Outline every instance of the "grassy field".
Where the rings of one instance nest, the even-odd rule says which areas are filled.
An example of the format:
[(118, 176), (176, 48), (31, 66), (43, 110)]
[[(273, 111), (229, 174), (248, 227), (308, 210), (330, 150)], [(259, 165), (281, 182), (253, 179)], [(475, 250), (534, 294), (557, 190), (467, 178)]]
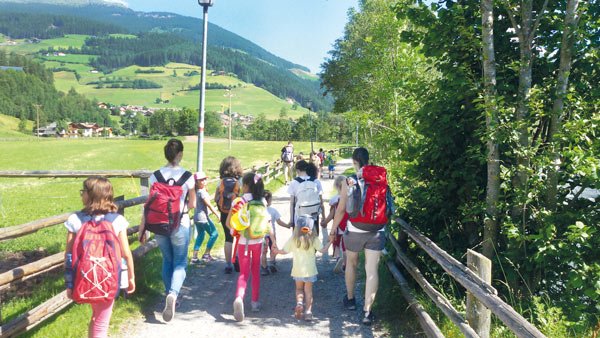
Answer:
[[(18, 131), (19, 119), (6, 115), (0, 114), (0, 138), (32, 137), (30, 135), (24, 134)], [(26, 127), (28, 131), (32, 130), (33, 126), (33, 121), (27, 121)]]
[[(44, 40), (39, 43), (27, 43), (23, 40), (16, 40), (20, 44), (13, 46), (2, 46), (6, 51), (32, 55), (36, 55), (37, 60), (50, 68), (62, 68), (76, 71), (80, 77), (78, 81), (73, 72), (60, 71), (55, 73), (55, 85), (58, 90), (66, 92), (72, 88), (90, 98), (95, 98), (99, 101), (108, 102), (115, 104), (126, 104), (160, 108), (168, 108), (199, 107), (199, 91), (186, 91), (187, 87), (199, 84), (201, 80), (200, 75), (184, 76), (185, 73), (196, 71), (200, 73), (202, 67), (178, 63), (170, 63), (162, 67), (146, 67), (132, 66), (117, 70), (110, 74), (92, 73), (93, 68), (89, 64), (90, 59), (97, 56), (88, 55), (44, 56), (36, 54), (39, 50), (51, 47), (58, 48), (66, 48), (70, 47), (79, 48), (83, 45), (87, 36), (83, 35), (67, 35), (63, 38)], [(278, 119), (282, 108), (286, 108), (289, 117), (297, 118), (307, 113), (306, 109), (300, 107), (296, 110), (291, 109), (292, 105), (265, 90), (231, 76), (207, 76), (207, 84), (214, 83), (232, 87), (237, 86), (233, 90), (232, 111), (245, 115), (252, 115), (257, 116), (262, 113), (269, 119)], [(94, 88), (97, 86), (89, 83), (98, 81), (106, 77), (127, 80), (144, 79), (152, 81), (162, 86), (162, 88), (148, 89)], [(206, 109), (212, 111), (222, 111), (228, 107), (229, 99), (224, 96), (225, 90), (207, 90)], [(151, 74), (136, 73), (136, 70), (152, 68), (164, 72)], [(313, 80), (319, 79), (313, 75), (298, 70), (296, 75)], [(137, 38), (133, 35), (114, 34), (114, 36), (121, 36), (131, 38)], [(169, 103), (156, 103), (156, 99), (169, 100)]]
[[(113, 170), (154, 169), (164, 165), (162, 149), (166, 141), (91, 139), (58, 139), (38, 142), (31, 140), (1, 142), (0, 170)], [(84, 179), (12, 179), (0, 178), (0, 227), (10, 226), (82, 208), (78, 191)], [(121, 323), (133, 315), (140, 315), (142, 310), (155, 301), (162, 294), (162, 285), (160, 281), (160, 254), (156, 250), (136, 263), (137, 291), (134, 297), (128, 301), (122, 299), (117, 302), (110, 329), (115, 333)], [(205, 146), (205, 170), (211, 178), (218, 176), (218, 165), (224, 156), (231, 155), (238, 157), (245, 168), (277, 159), (284, 144), (277, 142), (262, 142), (234, 141), (231, 152), (227, 147), (227, 140), (207, 139)], [(49, 276), (35, 286), (36, 292), (28, 294), (16, 292), (3, 298), (2, 321), (6, 322), (40, 304), (63, 289), (62, 273)], [(0, 243), (0, 253), (41, 251), (46, 255), (64, 250), (66, 230), (61, 224), (24, 237)], [(26, 336), (33, 337), (75, 337), (84, 332), (90, 315), (89, 306), (74, 305)], [(124, 195), (128, 199), (139, 195), (139, 179), (111, 179), (116, 195)], [(192, 171), (195, 166), (196, 142), (184, 142), (185, 149), (182, 166)], [(140, 219), (140, 207), (126, 208), (125, 216), (132, 225), (138, 224)], [(308, 152), (311, 144), (298, 142), (294, 146), (299, 151)], [(277, 178), (266, 187), (274, 191), (284, 184)], [(214, 249), (222, 247), (223, 238), (222, 233)], [(316, 144), (317, 147), (334, 148), (333, 144)], [(134, 249), (139, 245), (135, 242), (130, 246)], [(214, 190), (215, 186), (209, 186), (209, 190)]]

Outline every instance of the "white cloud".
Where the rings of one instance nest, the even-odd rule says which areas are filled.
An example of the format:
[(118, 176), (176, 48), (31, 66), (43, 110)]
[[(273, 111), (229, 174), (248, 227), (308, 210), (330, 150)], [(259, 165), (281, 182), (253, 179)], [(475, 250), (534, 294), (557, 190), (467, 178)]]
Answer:
[(104, 0), (104, 2), (112, 4), (117, 4), (121, 5), (125, 7), (129, 7), (128, 3), (126, 1), (122, 0)]

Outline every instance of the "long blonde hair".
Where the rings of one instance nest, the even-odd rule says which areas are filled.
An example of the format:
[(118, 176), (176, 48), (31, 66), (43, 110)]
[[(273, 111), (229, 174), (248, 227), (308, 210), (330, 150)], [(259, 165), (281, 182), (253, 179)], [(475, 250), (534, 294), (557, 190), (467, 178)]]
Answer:
[(83, 183), (83, 189), (87, 194), (87, 200), (83, 212), (89, 215), (97, 215), (117, 212), (118, 208), (114, 202), (114, 194), (112, 185), (109, 180), (103, 177), (93, 176), (86, 179)]
[(296, 243), (297, 248), (302, 248), (302, 247), (306, 250), (310, 249), (311, 244), (316, 236), (316, 232), (315, 231), (305, 232), (302, 231), (300, 226), (295, 226), (294, 228), (293, 237)]

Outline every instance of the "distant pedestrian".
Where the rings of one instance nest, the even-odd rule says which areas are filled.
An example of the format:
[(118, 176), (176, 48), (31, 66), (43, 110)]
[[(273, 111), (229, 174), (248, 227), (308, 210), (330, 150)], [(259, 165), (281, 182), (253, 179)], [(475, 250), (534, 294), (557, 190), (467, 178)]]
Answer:
[(320, 179), (321, 169), (321, 164), (322, 164), (321, 160), (316, 151), (313, 151), (310, 156), (309, 163), (311, 163), (315, 165), (316, 171), (315, 178)]
[[(243, 176), (242, 185), (242, 197), (235, 200), (233, 205), (238, 205), (240, 201), (247, 206), (247, 215), (243, 217), (246, 221), (245, 229), (239, 230), (239, 235), (237, 251), (239, 260), (240, 272), (237, 284), (236, 298), (233, 304), (234, 314), (234, 318), (239, 322), (243, 321), (245, 316), (243, 301), (250, 273), (252, 276), (252, 291), (251, 312), (258, 312), (260, 309), (259, 297), (260, 291), (260, 262), (263, 242), (266, 234), (270, 234), (271, 238), (274, 238), (270, 224), (270, 218), (263, 198), (264, 194), (264, 183), (260, 174), (249, 173)], [(228, 227), (233, 228), (232, 218), (239, 217), (235, 221), (239, 220), (240, 216), (236, 210), (236, 213), (230, 213), (227, 220)]]
[(330, 243), (323, 247), (314, 230), (315, 226), (314, 220), (309, 215), (304, 215), (299, 218), (293, 232), (293, 237), (286, 242), (281, 251), (276, 246), (271, 250), (278, 254), (293, 254), (293, 263), (291, 275), (295, 282), (295, 291), (296, 299), (295, 316), (297, 320), (303, 318), (307, 321), (312, 321), (313, 317), (312, 313), (313, 295), (313, 285), (317, 280), (317, 270), (315, 253), (318, 251), (324, 254), (328, 250)]
[(323, 174), (323, 169), (326, 157), (326, 155), (322, 147), (321, 149), (320, 147), (319, 152), (317, 155), (318, 156), (320, 160), (319, 165), (319, 171), (320, 175), (319, 178), (321, 178)]
[[(293, 181), (293, 173), (292, 168), (294, 160), (294, 152), (293, 145), (291, 141), (290, 140), (286, 146), (282, 148), (281, 153), (281, 159), (283, 163), (284, 167), (284, 178), (286, 186), (292, 179)], [(288, 173), (289, 174), (289, 182), (288, 179)]]
[[(84, 209), (70, 216), (64, 224), (68, 231), (65, 254), (66, 266), (65, 278), (68, 298), (81, 302), (87, 302), (83, 299), (86, 293), (92, 293), (93, 289), (100, 290), (109, 286), (116, 287), (116, 291), (103, 289), (108, 292), (119, 292), (119, 276), (115, 276), (111, 279), (111, 275), (90, 290), (85, 290), (81, 295), (81, 283), (83, 276), (78, 277), (73, 265), (73, 257), (79, 257), (79, 265), (85, 260), (85, 256), (89, 251), (84, 251), (86, 245), (83, 241), (87, 232), (79, 232), (82, 228), (87, 229), (88, 225), (100, 227), (102, 222), (109, 221), (113, 236), (116, 240), (114, 244), (120, 252), (114, 252), (116, 256), (124, 258), (127, 265), (128, 293), (133, 293), (135, 289), (134, 262), (130, 249), (126, 231), (129, 225), (126, 219), (117, 213), (118, 209), (114, 202), (112, 184), (104, 177), (90, 177), (84, 181), (83, 188), (80, 192)], [(88, 338), (103, 338), (108, 336), (108, 330), (114, 303), (114, 298), (101, 302), (95, 300), (89, 302), (92, 309), (92, 315), (88, 330)], [(99, 265), (103, 270), (112, 268), (108, 264)], [(107, 250), (101, 250), (106, 254)], [(121, 264), (120, 258), (117, 264)], [(95, 249), (90, 247), (90, 251)]]
[(161, 235), (156, 229), (152, 230), (151, 226), (155, 225), (150, 218), (152, 209), (147, 203), (142, 219), (139, 235), (139, 240), (143, 245), (146, 240), (145, 233), (146, 229), (153, 231), (163, 258), (162, 271), (162, 277), (166, 294), (165, 307), (162, 314), (163, 320), (170, 322), (174, 317), (177, 298), (186, 276), (186, 271), (188, 260), (188, 249), (190, 238), (190, 218), (188, 212), (196, 206), (196, 196), (194, 192), (195, 184), (193, 175), (179, 165), (183, 157), (184, 144), (179, 139), (170, 139), (164, 148), (165, 157), (168, 161), (166, 165), (155, 172), (149, 179), (152, 194), (153, 186), (169, 188), (175, 186), (181, 186), (181, 194), (178, 203), (179, 210), (168, 210), (168, 214), (162, 215), (171, 224), (172, 212), (179, 222), (175, 222), (176, 227), (172, 229), (166, 229)]
[(335, 167), (337, 163), (335, 154), (333, 150), (330, 150), (328, 155), (327, 158), (328, 165), (329, 179), (333, 179), (334, 177), (335, 171)]
[[(199, 172), (194, 175), (194, 177), (196, 184), (196, 189), (197, 201), (194, 216), (194, 221), (197, 232), (197, 236), (195, 241), (194, 248), (193, 257), (191, 261), (192, 264), (198, 264), (202, 261), (205, 262), (210, 262), (214, 260), (210, 254), (213, 247), (218, 237), (218, 232), (214, 224), (210, 218), (209, 209), (218, 219), (219, 216), (210, 201), (210, 197), (206, 189), (207, 174)], [(205, 236), (205, 232), (208, 233), (209, 237), (204, 253), (200, 261), (198, 257), (198, 252), (202, 245)]]
[[(225, 237), (224, 252), (226, 263), (225, 273), (229, 274), (233, 272), (234, 268), (232, 261), (233, 238), (230, 227), (227, 224), (227, 218), (229, 214), (233, 200), (241, 195), (241, 187), (242, 189), (241, 179), (243, 172), (240, 162), (235, 157), (229, 156), (222, 160), (219, 170), (220, 180), (217, 186), (215, 196), (215, 200), (220, 213), (220, 219), (223, 229)], [(236, 259), (236, 271), (239, 271), (239, 266)]]

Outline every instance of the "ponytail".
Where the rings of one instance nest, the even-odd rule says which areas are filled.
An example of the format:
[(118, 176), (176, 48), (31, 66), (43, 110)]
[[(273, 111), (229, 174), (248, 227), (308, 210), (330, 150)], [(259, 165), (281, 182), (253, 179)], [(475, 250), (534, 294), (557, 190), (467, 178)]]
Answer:
[(251, 193), (254, 200), (260, 201), (263, 197), (264, 193), (264, 184), (262, 178), (262, 174), (258, 173), (248, 173), (243, 176), (242, 183), (243, 184), (249, 187)]

